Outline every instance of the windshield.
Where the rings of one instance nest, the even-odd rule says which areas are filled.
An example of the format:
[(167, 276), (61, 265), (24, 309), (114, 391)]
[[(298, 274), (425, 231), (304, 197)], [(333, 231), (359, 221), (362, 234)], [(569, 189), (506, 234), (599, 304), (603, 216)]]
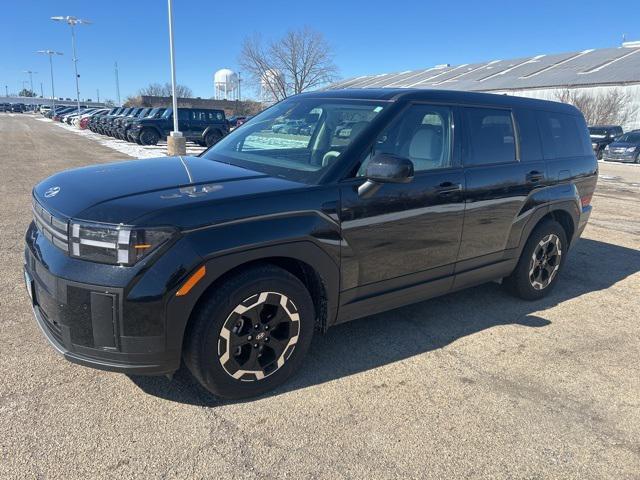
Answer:
[(204, 154), (205, 158), (230, 164), (284, 178), (305, 183), (315, 183), (342, 154), (352, 142), (386, 106), (386, 102), (365, 101), (318, 98), (294, 98), (279, 103), (263, 112), (232, 132)]
[(161, 118), (166, 119), (171, 117), (172, 115), (172, 108), (167, 108), (162, 115)]
[(625, 134), (620, 137), (616, 139), (616, 142), (631, 143), (640, 144), (640, 132), (632, 132)]

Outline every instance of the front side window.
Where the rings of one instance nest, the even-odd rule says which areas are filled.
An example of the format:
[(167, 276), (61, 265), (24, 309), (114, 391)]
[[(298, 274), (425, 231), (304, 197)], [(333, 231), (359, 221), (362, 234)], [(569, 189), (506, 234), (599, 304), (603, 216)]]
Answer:
[(515, 136), (511, 112), (506, 110), (484, 108), (466, 107), (464, 111), (468, 134), (467, 143), (468, 148), (464, 163), (468, 166), (515, 162), (516, 158)]
[(236, 129), (204, 154), (205, 158), (263, 172), (268, 174), (306, 183), (315, 183), (334, 164), (353, 141), (368, 127), (370, 123), (386, 106), (385, 102), (333, 99), (321, 98), (293, 98), (275, 105), (245, 123), (241, 129)]
[(358, 176), (364, 176), (367, 162), (379, 153), (383, 153), (406, 158), (412, 161), (415, 172), (427, 171), (451, 166), (451, 136), (452, 112), (450, 108), (445, 106), (419, 105), (413, 105), (402, 112), (378, 137), (370, 153), (358, 171)]

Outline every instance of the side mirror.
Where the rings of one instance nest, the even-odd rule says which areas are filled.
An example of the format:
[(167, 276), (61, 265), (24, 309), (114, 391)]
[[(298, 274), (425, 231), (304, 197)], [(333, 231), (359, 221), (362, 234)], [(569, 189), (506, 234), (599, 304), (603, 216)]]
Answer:
[(385, 183), (407, 183), (413, 180), (414, 174), (414, 167), (411, 160), (391, 154), (379, 153), (374, 156), (368, 163), (365, 174), (366, 180), (358, 189), (358, 195), (365, 198), (372, 195)]

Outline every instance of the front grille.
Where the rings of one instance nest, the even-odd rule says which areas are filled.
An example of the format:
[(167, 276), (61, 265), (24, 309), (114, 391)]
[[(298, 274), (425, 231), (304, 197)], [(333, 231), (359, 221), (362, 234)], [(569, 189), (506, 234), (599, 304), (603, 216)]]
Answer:
[(60, 217), (56, 217), (49, 212), (33, 197), (33, 208), (34, 222), (39, 232), (55, 246), (68, 253), (68, 221)]

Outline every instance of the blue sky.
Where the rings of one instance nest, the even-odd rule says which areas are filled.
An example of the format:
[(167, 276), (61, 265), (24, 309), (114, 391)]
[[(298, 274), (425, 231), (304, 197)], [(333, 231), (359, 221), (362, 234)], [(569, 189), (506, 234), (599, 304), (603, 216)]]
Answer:
[[(444, 63), (455, 64), (556, 52), (618, 46), (624, 33), (630, 41), (640, 39), (640, 7), (637, 0), (619, 0), (615, 2), (546, 0), (528, 1), (467, 0), (431, 1), (426, 0), (364, 1), (334, 0), (310, 1), (251, 0), (237, 1), (174, 0), (177, 69), (179, 82), (192, 88), (196, 96), (209, 97), (213, 95), (212, 75), (219, 68), (236, 68), (238, 54), (243, 37), (258, 32), (265, 38), (277, 37), (290, 29), (307, 25), (323, 32), (335, 51), (335, 59), (342, 77), (414, 69)], [(47, 58), (32, 53), (40, 48), (63, 51), (66, 56), (54, 58), (56, 96), (75, 97), (69, 26), (48, 20), (53, 15), (72, 15), (92, 20), (94, 25), (78, 27), (78, 49), (81, 97), (95, 99), (99, 87), (101, 99), (115, 99), (114, 62), (119, 63), (122, 98), (148, 83), (169, 81), (167, 9), (165, 0), (23, 0), (3, 2), (2, 11), (0, 82), (14, 92), (29, 78), (22, 70), (34, 70), (34, 89), (39, 92), (41, 80), (47, 97), (50, 85)]]

